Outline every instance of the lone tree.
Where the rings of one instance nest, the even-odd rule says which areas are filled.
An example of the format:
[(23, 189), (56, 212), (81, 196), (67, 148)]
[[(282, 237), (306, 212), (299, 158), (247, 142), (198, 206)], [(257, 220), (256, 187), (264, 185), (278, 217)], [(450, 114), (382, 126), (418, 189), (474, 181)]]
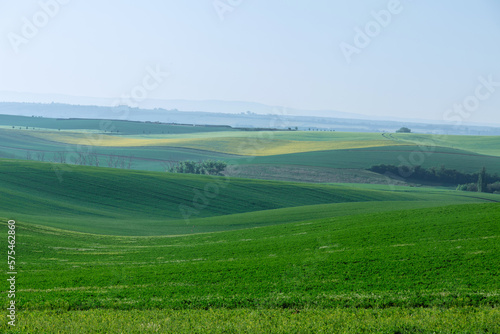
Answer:
[(406, 127), (401, 127), (400, 129), (395, 132), (398, 133), (411, 133), (411, 129), (410, 129)]
[(477, 187), (477, 192), (485, 192), (487, 187), (486, 178), (486, 170), (484, 166), (478, 176)]

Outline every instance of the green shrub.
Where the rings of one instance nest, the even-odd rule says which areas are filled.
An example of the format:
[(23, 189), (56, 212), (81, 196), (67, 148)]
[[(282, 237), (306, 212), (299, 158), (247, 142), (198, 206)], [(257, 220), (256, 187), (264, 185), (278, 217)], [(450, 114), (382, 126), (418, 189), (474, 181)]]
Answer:
[(205, 160), (207, 161), (197, 162), (189, 160), (185, 160), (187, 161), (182, 161), (175, 165), (170, 167), (166, 172), (177, 173), (199, 174), (216, 175), (221, 176), (227, 165), (227, 163), (223, 161)]

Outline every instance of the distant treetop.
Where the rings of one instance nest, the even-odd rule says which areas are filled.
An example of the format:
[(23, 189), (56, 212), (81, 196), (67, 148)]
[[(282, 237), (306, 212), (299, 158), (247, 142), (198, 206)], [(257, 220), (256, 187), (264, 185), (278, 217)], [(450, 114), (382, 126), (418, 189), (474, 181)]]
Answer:
[(411, 133), (411, 129), (410, 129), (406, 127), (401, 127), (400, 129), (395, 132), (398, 133)]

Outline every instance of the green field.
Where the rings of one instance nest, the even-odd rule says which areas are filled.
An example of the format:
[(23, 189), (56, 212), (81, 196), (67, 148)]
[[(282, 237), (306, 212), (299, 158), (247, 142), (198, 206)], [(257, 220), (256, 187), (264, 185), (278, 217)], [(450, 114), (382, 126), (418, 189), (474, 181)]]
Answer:
[(78, 119), (58, 119), (39, 117), (32, 117), (5, 115), (0, 115), (0, 124), (5, 128), (26, 129), (27, 126), (29, 129), (48, 130), (76, 130), (113, 133), (125, 135), (150, 134), (176, 134), (220, 131), (235, 131), (229, 127), (219, 126), (202, 126), (182, 125), (164, 124), (148, 122), (139, 122), (116, 120)]
[[(196, 175), (149, 172), (82, 166), (74, 166), (67, 171), (53, 170), (53, 164), (47, 163), (3, 160), (0, 165), (0, 193), (3, 200), (0, 209), (0, 216), (77, 231), (103, 234), (144, 235), (181, 234), (192, 232), (208, 232), (265, 225), (310, 217), (324, 218), (334, 216), (347, 210), (364, 210), (377, 204), (375, 210), (393, 210), (398, 207), (429, 206), (498, 200), (498, 195), (461, 192), (446, 192), (429, 189), (425, 192), (415, 192), (407, 187), (392, 191), (390, 187), (358, 188), (351, 185), (328, 185), (269, 181)], [(303, 213), (288, 209), (312, 205), (310, 210)], [(242, 213), (248, 213), (255, 216), (233, 216)], [(136, 224), (138, 220), (143, 221), (141, 225)]]
[[(208, 183), (226, 182), (226, 178), (133, 171), (77, 166), (60, 183), (49, 163), (10, 161), (3, 160), (0, 169), (0, 187), (3, 199), (0, 214), (5, 219), (16, 219), (18, 266), (21, 281), (16, 300), (19, 311), (19, 325), (34, 328), (60, 329), (63, 322), (72, 319), (75, 332), (109, 331), (114, 326), (111, 321), (90, 325), (82, 319), (135, 315), (136, 319), (156, 318), (156, 322), (133, 321), (133, 332), (148, 324), (147, 331), (174, 326), (183, 331), (205, 328), (217, 333), (223, 330), (258, 332), (260, 328), (276, 326), (275, 331), (287, 332), (305, 324), (304, 330), (311, 332), (337, 327), (343, 331), (357, 332), (383, 328), (436, 328), (438, 322), (446, 319), (458, 328), (487, 328), (494, 331), (498, 301), (500, 195), (467, 193), (427, 188), (398, 187), (392, 191), (387, 186), (323, 185), (241, 179), (232, 179), (188, 225), (180, 216), (178, 206), (191, 204), (189, 189), (203, 190)], [(353, 324), (346, 327), (338, 321), (344, 316), (366, 318), (366, 328)], [(272, 315), (244, 328), (241, 320), (259, 316), (255, 312)], [(412, 308), (423, 319), (407, 317)], [(189, 317), (189, 324), (176, 322), (178, 318)], [(326, 319), (320, 325), (312, 322), (318, 317)], [(464, 312), (473, 323), (463, 323)], [(212, 321), (221, 321), (221, 327), (214, 327)], [(1, 329), (8, 332), (5, 321)], [(442, 328), (451, 324), (444, 321)]]
[(19, 240), (17, 248), (23, 280), (17, 305), (23, 309), (48, 310), (52, 309), (79, 310), (98, 308), (125, 309), (142, 309), (269, 308), (316, 308), (349, 307), (363, 308), (496, 306), (500, 300), (498, 288), (499, 264), (498, 221), (500, 217), (499, 203), (491, 204), (475, 204), (356, 215), (324, 219), (317, 219), (244, 230), (182, 236), (133, 237), (103, 236), (68, 231), (19, 222), (17, 229)]
[[(443, 166), (473, 173), (485, 165), (490, 173), (500, 172), (499, 137), (471, 137), (470, 142), (461, 137), (406, 134), (321, 133), (289, 131), (265, 132), (217, 128), (212, 131), (198, 127), (122, 121), (119, 133), (105, 134), (105, 141), (118, 146), (79, 146), (78, 139), (101, 138), (98, 120), (57, 120), (1, 116), (0, 121), (21, 124), (29, 119), (31, 129), (0, 128), (0, 228), (7, 237), (9, 219), (16, 220), (16, 329), (9, 326), (4, 315), (0, 323), (0, 333), (464, 333), (500, 333), (500, 195), (457, 191), (441, 187), (404, 186), (364, 169), (376, 164), (398, 164), (400, 158), (416, 158), (419, 152), (424, 156), (423, 167)], [(227, 176), (194, 175), (159, 172), (169, 163), (186, 159), (220, 159), (230, 163)], [(250, 151), (270, 152), (288, 149), (301, 141), (310, 151), (285, 154), (247, 155)], [(133, 157), (131, 168), (108, 168), (106, 162), (109, 157)], [(83, 151), (100, 159), (99, 167), (72, 163)], [(68, 155), (67, 163), (52, 162), (60, 151)], [(4, 279), (3, 299), (6, 306), (8, 283)], [(321, 145), (337, 145), (338, 149), (320, 150)], [(133, 146), (153, 140), (160, 145)], [(422, 141), (433, 139), (435, 144), (422, 146)], [(345, 150), (342, 145), (359, 145)]]
[[(228, 127), (194, 126), (118, 121), (82, 120), (60, 120), (41, 118), (0, 115), (0, 158), (18, 159), (93, 165), (153, 171), (164, 171), (170, 165), (183, 160), (201, 161), (211, 159), (226, 161), (230, 166), (227, 175), (250, 178), (296, 180), (297, 168), (301, 169), (301, 179), (310, 182), (334, 182), (385, 183), (378, 175), (367, 173), (366, 169), (378, 164), (399, 165), (420, 165), (425, 168), (442, 166), (468, 173), (476, 173), (484, 166), (490, 174), (500, 174), (500, 137), (426, 135), (418, 134), (358, 133), (294, 131), (244, 131)], [(238, 173), (232, 171), (238, 168)]]
[[(17, 226), (20, 287), (18, 291), (19, 325), (29, 329), (46, 328), (48, 332), (63, 328), (72, 328), (74, 332), (91, 333), (130, 328), (132, 332), (153, 332), (162, 328), (168, 332), (200, 330), (222, 333), (224, 329), (234, 332), (258, 332), (265, 328), (273, 328), (277, 332), (298, 331), (313, 332), (335, 328), (352, 333), (374, 330), (400, 330), (446, 332), (453, 327), (457, 332), (476, 331), (498, 331), (499, 275), (499, 203), (489, 204), (473, 204), (421, 209), (406, 209), (389, 212), (353, 214), (334, 218), (308, 220), (258, 228), (181, 236), (133, 237), (106, 236), (67, 231), (18, 221)], [(366, 324), (360, 324), (358, 319), (366, 319)], [(7, 332), (5, 321), (1, 328)]]

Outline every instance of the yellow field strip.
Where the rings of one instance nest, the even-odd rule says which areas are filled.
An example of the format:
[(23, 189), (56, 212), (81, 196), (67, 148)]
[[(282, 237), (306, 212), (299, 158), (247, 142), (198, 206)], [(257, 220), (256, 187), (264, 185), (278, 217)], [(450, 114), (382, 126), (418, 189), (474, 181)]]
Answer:
[(31, 136), (46, 140), (62, 143), (78, 145), (100, 146), (111, 147), (137, 147), (156, 146), (179, 147), (210, 151), (231, 154), (255, 156), (265, 156), (327, 150), (350, 149), (387, 146), (408, 145), (408, 143), (397, 143), (393, 141), (384, 139), (378, 140), (343, 140), (321, 141), (304, 141), (243, 137), (186, 138), (134, 138), (101, 134), (85, 134), (76, 132), (72, 133), (41, 133), (30, 133)]

